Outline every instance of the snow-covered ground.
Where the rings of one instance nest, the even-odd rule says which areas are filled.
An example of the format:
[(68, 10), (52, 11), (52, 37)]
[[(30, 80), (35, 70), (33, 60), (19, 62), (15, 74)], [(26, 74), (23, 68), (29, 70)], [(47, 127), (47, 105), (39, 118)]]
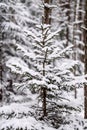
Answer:
[[(0, 130), (4, 130), (2, 129), (7, 130), (9, 128), (11, 130), (17, 130), (18, 128), (20, 129), (22, 128), (23, 130), (27, 129), (28, 130), (54, 130), (54, 128), (53, 128), (48, 125), (43, 121), (39, 121), (35, 119), (33, 115), (34, 109), (33, 107), (32, 109), (33, 104), (34, 106), (36, 102), (35, 97), (36, 99), (36, 95), (32, 96), (34, 95), (30, 95), (25, 97), (18, 95), (20, 96), (14, 96), (14, 102), (12, 102), (8, 104), (4, 104), (0, 106)], [(34, 100), (31, 100), (32, 99)]]
[[(35, 118), (33, 112), (34, 114), (34, 107), (31, 107), (37, 103), (37, 95), (32, 95), (30, 92), (28, 96), (26, 95), (24, 96), (20, 95), (14, 96), (14, 101), (10, 103), (4, 104), (0, 106), (0, 130), (17, 130), (19, 127), (19, 130), (21, 130), (21, 127), (24, 130), (57, 130), (54, 128), (53, 128), (51, 124), (47, 124), (47, 122), (38, 120), (36, 119)], [(71, 113), (69, 117), (69, 115), (65, 115), (66, 118), (69, 123), (65, 124), (61, 124), (61, 126), (57, 129), (59, 130), (81, 130), (85, 129), (86, 125), (86, 122), (84, 125), (84, 117), (83, 106), (84, 98), (83, 93), (84, 95), (83, 88), (79, 88), (77, 91), (77, 99), (74, 99), (74, 92), (73, 90), (71, 95), (71, 93), (64, 93), (64, 96), (68, 98), (71, 101), (66, 101), (66, 104), (69, 103), (68, 105), (73, 106), (75, 106), (76, 109), (77, 107), (79, 111), (72, 111), (72, 113)]]

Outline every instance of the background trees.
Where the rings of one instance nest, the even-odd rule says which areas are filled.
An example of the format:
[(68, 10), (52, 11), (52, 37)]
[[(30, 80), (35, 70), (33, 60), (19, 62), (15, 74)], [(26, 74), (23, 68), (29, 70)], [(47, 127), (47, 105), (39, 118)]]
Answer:
[[(83, 23), (84, 14), (84, 10), (83, 6), (84, 2), (80, 1), (61, 0), (57, 1), (51, 0), (42, 0), (31, 1), (26, 0), (6, 1), (5, 0), (0, 2), (1, 13), (0, 11), (1, 23), (0, 47), (1, 51), (0, 64), (1, 96), (3, 92), (3, 101), (1, 102), (0, 113), (2, 119), (3, 119), (0, 125), (2, 130), (6, 128), (7, 129), (35, 129), (42, 129), (42, 121), (40, 124), (39, 120), (44, 121), (51, 126), (58, 129), (62, 130), (71, 129), (69, 130), (80, 129), (78, 130), (85, 128), (83, 119), (79, 117), (83, 110), (81, 93), (83, 89), (81, 88), (86, 80), (84, 75), (80, 76), (83, 72), (83, 67), (81, 55), (83, 55), (83, 31), (81, 30)], [(15, 125), (15, 121), (19, 121), (18, 125)], [(20, 122), (24, 122), (24, 126), (22, 127)], [(37, 124), (36, 118), (40, 126), (34, 125)], [(46, 130), (45, 122), (43, 126)], [(6, 122), (6, 125), (3, 125), (3, 122)], [(78, 88), (78, 94), (76, 93)], [(31, 122), (30, 124), (27, 122)], [(2, 101), (2, 95), (1, 98)]]
[[(85, 50), (85, 74), (87, 74), (87, 1), (85, 0), (85, 11), (84, 24), (85, 25), (84, 32), (84, 36)], [(84, 90), (84, 109), (85, 107), (84, 114), (85, 112), (84, 116), (86, 120), (87, 118), (87, 85), (85, 85)]]

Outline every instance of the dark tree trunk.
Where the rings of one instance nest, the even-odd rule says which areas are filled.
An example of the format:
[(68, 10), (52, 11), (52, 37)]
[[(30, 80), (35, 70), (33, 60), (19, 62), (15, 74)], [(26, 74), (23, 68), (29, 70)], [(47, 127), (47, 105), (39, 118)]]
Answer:
[(67, 41), (66, 46), (68, 46), (69, 40), (69, 26), (68, 26), (70, 22), (70, 0), (67, 0), (67, 3), (65, 8), (67, 9), (66, 16), (67, 16), (67, 20), (66, 33), (66, 37)]
[[(51, 20), (52, 9), (50, 9), (49, 12), (49, 24), (51, 24), (52, 18)], [(54, 0), (50, 0), (50, 4), (52, 4), (52, 1)]]
[(3, 68), (1, 63), (0, 66), (0, 81), (2, 85), (2, 80), (3, 80), (2, 76)]
[(0, 103), (2, 100), (2, 88), (0, 88)]
[[(73, 53), (73, 59), (76, 60), (77, 60), (77, 47), (78, 49), (75, 37), (77, 35), (76, 32), (77, 28), (77, 24), (74, 24), (73, 27), (73, 46), (74, 44)], [(74, 21), (72, 22), (76, 22), (77, 18), (77, 11), (78, 13), (77, 8), (78, 2), (79, 1), (75, 0), (74, 5)], [(76, 100), (77, 96), (77, 89), (75, 84), (74, 89), (74, 97)], [(76, 75), (77, 68), (76, 65), (73, 69), (73, 72), (76, 77), (77, 73)]]
[[(44, 17), (43, 21), (44, 19), (43, 24), (51, 24), (51, 17), (50, 19), (51, 13), (51, 9), (46, 6), (46, 4), (49, 4), (53, 1), (51, 0), (44, 0)], [(43, 100), (43, 116), (47, 116), (46, 107), (46, 98), (47, 92), (46, 88), (43, 87), (42, 90), (43, 96), (42, 94)], [(45, 76), (45, 67), (46, 63), (47, 51), (45, 53), (45, 57), (43, 63), (43, 76)], [(43, 41), (43, 45), (45, 45), (44, 39)]]
[(12, 79), (9, 79), (8, 82), (7, 90), (11, 91), (12, 93), (13, 91), (13, 84)]
[[(84, 22), (86, 30), (85, 28), (84, 31), (84, 36), (85, 50), (85, 74), (87, 74), (87, 4), (87, 0), (85, 0), (85, 15)], [(87, 119), (87, 83), (84, 87), (84, 118)]]
[[(2, 42), (0, 42), (0, 82), (2, 85), (3, 78), (2, 73), (3, 75), (3, 71), (2, 58), (2, 53), (3, 55), (2, 48)], [(2, 41), (2, 32), (1, 32), (0, 37), (0, 41)], [(0, 27), (1, 28), (1, 25)], [(1, 29), (0, 30), (1, 31)]]
[[(44, 24), (49, 24), (50, 19), (49, 16), (50, 12), (50, 8), (49, 8), (45, 5), (44, 8)], [(50, 0), (44, 0), (44, 4), (45, 4), (49, 4), (50, 2)]]

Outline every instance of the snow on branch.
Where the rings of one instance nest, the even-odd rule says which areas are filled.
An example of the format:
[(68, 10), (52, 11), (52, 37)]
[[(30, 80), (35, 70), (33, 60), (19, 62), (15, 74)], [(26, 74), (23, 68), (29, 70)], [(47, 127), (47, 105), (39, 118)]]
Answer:
[(46, 3), (44, 3), (44, 7), (51, 9), (53, 8), (57, 8), (57, 6), (55, 5), (50, 4)]
[(83, 26), (81, 26), (81, 28), (87, 31), (87, 28)]
[(51, 55), (50, 54), (48, 58), (51, 59), (56, 59), (61, 56), (61, 54), (65, 53), (67, 51), (73, 47), (73, 45), (71, 45), (67, 47), (61, 51), (57, 53), (53, 52)]
[(27, 30), (24, 30), (24, 31), (27, 35), (28, 38), (29, 36), (33, 38), (36, 42), (36, 43), (42, 47), (43, 47), (43, 45), (39, 43), (41, 43), (41, 38), (40, 38), (37, 36), (32, 32)]
[(66, 85), (71, 86), (75, 86), (76, 84), (80, 85), (78, 84), (87, 84), (87, 78), (86, 80), (87, 76), (87, 73), (86, 75), (78, 76), (74, 76), (72, 80), (68, 82), (65, 83)]
[(25, 50), (24, 46), (22, 47), (21, 45), (17, 44), (16, 43), (17, 47), (17, 50), (21, 51), (22, 53), (23, 51), (23, 55), (29, 57), (29, 58), (33, 58), (35, 61), (35, 54), (32, 52), (28, 52), (26, 48)]
[(45, 40), (45, 42), (47, 42), (53, 38), (54, 37), (58, 35), (59, 33), (60, 31), (61, 33), (62, 28), (59, 28), (57, 31), (53, 32), (50, 33)]
[[(12, 58), (11, 58), (7, 61), (6, 66), (11, 69), (12, 72), (23, 75), (27, 73), (28, 74), (32, 77), (36, 78), (40, 78), (41, 79), (42, 78), (41, 74), (31, 69), (29, 69), (28, 65), (22, 60), (20, 58), (14, 57)], [(16, 62), (15, 63), (15, 61), (16, 61)]]
[(47, 24), (39, 24), (41, 25), (36, 25), (37, 28), (41, 30), (42, 28), (44, 30), (51, 27), (51, 25)]

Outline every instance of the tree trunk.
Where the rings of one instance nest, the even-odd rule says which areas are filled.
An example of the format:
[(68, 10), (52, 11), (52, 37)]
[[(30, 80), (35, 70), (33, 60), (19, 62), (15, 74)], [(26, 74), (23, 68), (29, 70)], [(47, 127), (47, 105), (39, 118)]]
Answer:
[[(85, 0), (85, 15), (84, 22), (86, 30), (85, 28), (84, 32), (84, 36), (85, 50), (85, 74), (87, 74), (87, 0)], [(87, 119), (87, 83), (84, 87), (84, 118)]]
[[(46, 88), (43, 87), (42, 89), (43, 93), (43, 116), (47, 116), (46, 109)], [(43, 76), (45, 76), (45, 59), (43, 62)]]
[[(51, 22), (52, 18), (51, 20), (52, 9), (50, 9), (49, 12), (49, 24), (51, 24)], [(50, 4), (52, 4), (52, 1), (54, 0), (50, 0)]]
[[(44, 0), (44, 17), (43, 21), (44, 19), (43, 24), (51, 24), (51, 17), (50, 19), (51, 13), (51, 9), (46, 6), (46, 4), (49, 4), (53, 1), (51, 0)], [(42, 102), (43, 106), (43, 116), (47, 116), (46, 107), (46, 98), (47, 92), (46, 88), (43, 87), (42, 89), (43, 97), (43, 104)], [(46, 59), (47, 55), (47, 51), (46, 49), (45, 56), (43, 63), (43, 76), (45, 76), (45, 71)], [(45, 47), (45, 43), (43, 39), (43, 44)]]
[[(78, 54), (77, 49), (78, 47), (77, 42), (75, 36), (79, 37), (78, 41), (79, 39), (80, 41), (80, 36), (77, 32), (77, 30), (79, 30), (78, 26), (80, 26), (76, 23), (79, 19), (78, 18), (78, 12), (79, 8), (80, 0), (75, 0), (74, 11), (75, 9), (74, 16), (74, 22), (75, 24), (73, 26), (73, 43), (74, 47), (73, 54), (73, 58), (74, 60), (78, 60)], [(76, 100), (77, 96), (77, 87), (75, 84), (74, 89), (74, 94), (75, 92), (74, 97)], [(75, 66), (74, 69), (74, 75), (76, 76), (78, 71), (78, 67)]]
[[(44, 24), (49, 24), (50, 19), (49, 15), (50, 17), (50, 8), (49, 8), (45, 5), (44, 8)], [(44, 4), (45, 4), (49, 4), (50, 2), (50, 0), (44, 0)]]
[(69, 26), (68, 26), (70, 23), (70, 0), (68, 0), (65, 8), (67, 9), (66, 16), (67, 16), (67, 20), (66, 33), (66, 39), (67, 41), (66, 46), (68, 46), (69, 40)]
[[(3, 74), (3, 65), (2, 65), (2, 60), (3, 58), (2, 58), (3, 52), (2, 52), (2, 48), (3, 46), (2, 47), (3, 43), (1, 41), (2, 41), (2, 29), (1, 29), (1, 25), (0, 25), (0, 82), (2, 85), (3, 77), (2, 74)], [(1, 23), (0, 23), (1, 24)]]

